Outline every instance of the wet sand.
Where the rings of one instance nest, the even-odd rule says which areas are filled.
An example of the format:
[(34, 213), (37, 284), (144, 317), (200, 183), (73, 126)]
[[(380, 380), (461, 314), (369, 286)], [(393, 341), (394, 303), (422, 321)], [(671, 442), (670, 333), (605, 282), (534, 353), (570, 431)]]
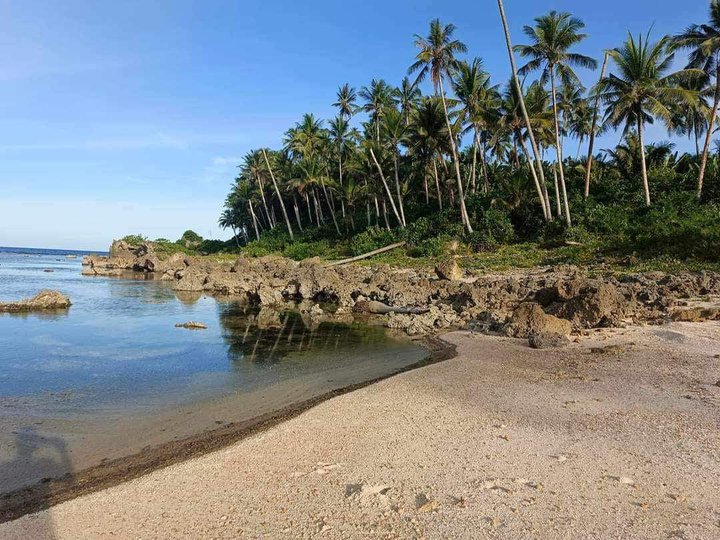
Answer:
[(316, 538), (506, 538), (717, 538), (720, 534), (720, 340), (718, 323), (690, 324), (600, 331), (563, 350), (531, 350), (521, 341), (458, 332), (444, 336), (459, 352), (453, 359), (399, 375), (330, 400), (220, 450), (160, 469), (109, 489), (89, 494), (0, 526), (1, 538), (94, 538), (111, 535), (116, 538)]

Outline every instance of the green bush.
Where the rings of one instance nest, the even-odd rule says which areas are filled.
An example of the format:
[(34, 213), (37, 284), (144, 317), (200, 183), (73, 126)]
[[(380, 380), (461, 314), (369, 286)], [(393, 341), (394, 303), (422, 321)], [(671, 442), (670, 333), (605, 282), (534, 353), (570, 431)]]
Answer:
[(298, 242), (287, 245), (283, 251), (283, 255), (294, 260), (302, 260), (315, 257), (326, 257), (334, 251), (327, 240), (316, 242)]
[(144, 244), (149, 240), (145, 236), (138, 234), (133, 235), (128, 235), (122, 238), (121, 240), (127, 243), (131, 246), (138, 246)]
[(365, 231), (354, 236), (350, 242), (350, 250), (353, 255), (360, 255), (388, 245), (397, 241), (397, 237), (391, 231), (378, 227), (371, 227)]

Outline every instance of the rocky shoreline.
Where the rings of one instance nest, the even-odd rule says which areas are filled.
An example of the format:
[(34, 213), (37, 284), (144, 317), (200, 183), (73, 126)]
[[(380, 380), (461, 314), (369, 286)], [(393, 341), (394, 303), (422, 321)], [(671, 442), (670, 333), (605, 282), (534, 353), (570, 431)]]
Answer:
[(716, 319), (720, 316), (720, 308), (707, 302), (720, 294), (720, 274), (707, 271), (674, 275), (657, 272), (629, 275), (621, 278), (591, 275), (587, 270), (573, 266), (560, 266), (498, 274), (481, 275), (462, 271), (453, 259), (433, 270), (398, 269), (385, 265), (366, 266), (354, 265), (329, 266), (318, 258), (298, 262), (279, 257), (239, 258), (234, 262), (217, 262), (205, 257), (193, 257), (178, 253), (164, 257), (156, 252), (152, 243), (135, 246), (117, 240), (112, 246), (108, 257), (88, 256), (83, 259), (83, 275), (122, 276), (140, 272), (155, 279), (173, 281), (175, 290), (236, 297), (253, 304), (271, 307), (296, 304), (319, 319), (333, 319), (351, 316), (353, 312), (369, 312), (381, 317), (384, 326), (402, 330), (411, 335), (425, 335), (458, 329), (497, 332), (513, 337), (526, 338), (536, 347), (562, 345), (568, 336), (596, 328), (650, 323), (659, 324), (670, 320), (689, 321)]

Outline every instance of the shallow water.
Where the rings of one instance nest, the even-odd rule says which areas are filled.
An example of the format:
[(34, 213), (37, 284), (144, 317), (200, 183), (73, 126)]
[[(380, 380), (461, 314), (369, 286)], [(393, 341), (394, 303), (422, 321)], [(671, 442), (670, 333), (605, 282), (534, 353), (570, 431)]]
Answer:
[[(241, 420), (342, 387), (391, 374), (425, 358), (428, 351), (415, 344), (389, 337), (383, 329), (359, 323), (312, 325), (297, 312), (258, 309), (197, 294), (175, 293), (168, 282), (81, 276), (81, 257), (67, 260), (62, 253), (6, 253), (0, 247), (0, 299), (6, 301), (28, 297), (47, 287), (68, 294), (74, 305), (65, 313), (14, 315), (0, 314), (0, 491), (5, 491), (39, 475), (26, 472), (1, 466), (24, 446), (37, 444), (44, 437), (63, 439), (74, 471), (105, 457), (118, 457), (149, 444), (190, 434), (187, 427), (169, 430), (162, 437), (150, 436), (153, 417), (171, 423), (173, 411), (182, 409), (184, 415), (203, 410), (207, 403), (224, 400), (224, 422)], [(206, 323), (208, 330), (185, 330), (173, 325), (191, 320)], [(130, 420), (136, 419), (142, 431), (134, 434)], [(203, 420), (192, 425), (192, 431), (203, 428)]]

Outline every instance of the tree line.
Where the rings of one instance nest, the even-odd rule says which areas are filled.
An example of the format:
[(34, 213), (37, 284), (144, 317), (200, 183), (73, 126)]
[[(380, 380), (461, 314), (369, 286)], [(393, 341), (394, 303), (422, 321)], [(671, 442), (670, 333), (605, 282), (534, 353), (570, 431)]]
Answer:
[[(346, 83), (337, 89), (336, 116), (327, 122), (307, 113), (286, 132), (280, 149), (259, 148), (245, 155), (219, 220), (220, 227), (232, 229), (237, 245), (260, 239), (264, 232), (282, 228), (292, 240), (312, 229), (343, 238), (371, 227), (403, 229), (420, 216), (451, 211), (470, 238), (483, 223), (484, 212), (501, 208), (519, 229), (532, 220), (536, 229), (557, 222), (570, 229), (577, 215), (583, 217), (593, 198), (608, 204), (625, 204), (638, 193), (640, 206), (652, 207), (655, 190), (673, 189), (692, 193), (698, 204), (715, 204), (720, 188), (706, 188), (708, 173), (714, 185), (720, 178), (719, 154), (711, 147), (720, 103), (720, 0), (710, 1), (708, 21), (690, 25), (678, 34), (653, 39), (650, 32), (636, 36), (629, 34), (625, 42), (595, 58), (576, 52), (586, 36), (584, 22), (570, 13), (550, 11), (523, 28), (523, 43), (513, 45), (502, 0), (497, 1), (512, 73), (507, 81), (493, 81), (480, 58), (467, 58), (467, 46), (458, 39), (456, 26), (432, 20), (426, 35), (415, 35), (416, 55), (398, 87), (378, 78), (358, 89)], [(647, 125), (661, 123), (670, 137), (689, 137), (696, 152), (678, 155), (669, 141), (647, 142)], [(596, 136), (615, 129), (624, 137), (614, 149), (596, 149)], [(653, 184), (651, 178), (658, 167), (672, 171), (677, 181)], [(597, 83), (588, 89), (580, 82), (579, 70), (598, 71)], [(433, 92), (424, 96), (419, 85), (428, 80)]]

